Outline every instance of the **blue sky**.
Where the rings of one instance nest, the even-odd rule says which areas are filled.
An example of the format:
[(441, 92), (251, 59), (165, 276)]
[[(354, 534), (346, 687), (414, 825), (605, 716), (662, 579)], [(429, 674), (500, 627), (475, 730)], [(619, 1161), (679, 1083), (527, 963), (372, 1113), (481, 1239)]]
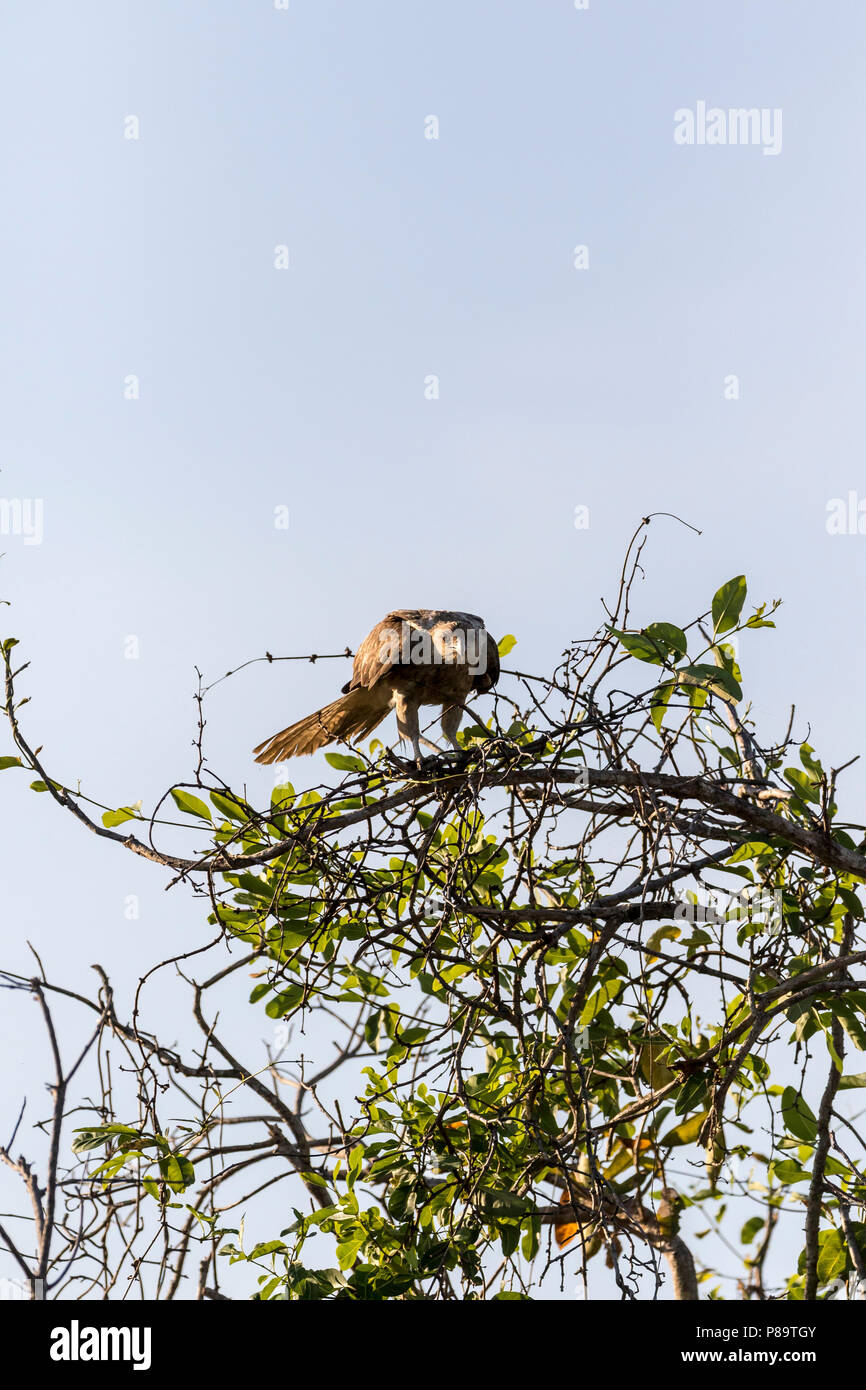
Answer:
[[(634, 620), (688, 621), (731, 574), (746, 572), (753, 600), (784, 598), (778, 629), (743, 642), (743, 672), (767, 739), (781, 732), (792, 702), (827, 764), (842, 762), (863, 748), (865, 655), (860, 635), (866, 536), (827, 534), (827, 501), (866, 491), (863, 457), (863, 7), (777, 0), (655, 4), (607, 0), (420, 4), (292, 0), (284, 13), (265, 0), (58, 4), (8, 6), (0, 20), (2, 152), (0, 496), (43, 501), (43, 543), (2, 535), (4, 623), (29, 661), (25, 726), (56, 776), (113, 805), (152, 797), (192, 771), (194, 665), (210, 678), (254, 655), (342, 649), (393, 606), (454, 606), (483, 614), (494, 634), (516, 633), (521, 667), (549, 670), (565, 643), (596, 628), (634, 525), (647, 510), (676, 511), (704, 534), (655, 521)], [(97, 958), (127, 987), (157, 955), (197, 929), (197, 905), (164, 890), (159, 872), (89, 837), (12, 774), (4, 774), (4, 964), (26, 970), (28, 937), (54, 976), (84, 986)], [(249, 756), (254, 743), (335, 693), (335, 664), (255, 666), (214, 692), (209, 709), (209, 755), (225, 778), (262, 794), (272, 780)], [(697, 104), (782, 109), (782, 151), (674, 144), (674, 112)], [(0, 1021), (0, 1044), (20, 1043), (27, 1010), (20, 1000)], [(44, 1060), (36, 1049), (21, 1065), (23, 1086), (37, 1087)], [(865, 788), (857, 768), (846, 779), (855, 807)], [(138, 923), (122, 916), (128, 894), (141, 898)], [(574, 246), (588, 246), (589, 269), (574, 269)], [(724, 399), (728, 375), (739, 377), (739, 400)], [(290, 269), (274, 268), (275, 247), (286, 245)], [(573, 526), (578, 505), (589, 506), (589, 529)], [(140, 399), (124, 399), (128, 376), (139, 378)], [(123, 138), (128, 116), (139, 119), (140, 139)], [(439, 377), (439, 399), (424, 398), (429, 375)], [(288, 529), (273, 525), (278, 506), (289, 507)]]

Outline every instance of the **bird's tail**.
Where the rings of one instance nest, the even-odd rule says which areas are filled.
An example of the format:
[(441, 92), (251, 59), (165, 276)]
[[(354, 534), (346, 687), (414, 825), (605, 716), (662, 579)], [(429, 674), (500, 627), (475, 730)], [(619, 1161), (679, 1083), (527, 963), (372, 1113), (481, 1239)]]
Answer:
[(296, 755), (307, 755), (336, 740), (357, 739), (363, 738), (381, 722), (390, 708), (390, 692), (371, 690), (358, 687), (317, 711), (274, 735), (254, 749), (256, 763), (272, 764)]

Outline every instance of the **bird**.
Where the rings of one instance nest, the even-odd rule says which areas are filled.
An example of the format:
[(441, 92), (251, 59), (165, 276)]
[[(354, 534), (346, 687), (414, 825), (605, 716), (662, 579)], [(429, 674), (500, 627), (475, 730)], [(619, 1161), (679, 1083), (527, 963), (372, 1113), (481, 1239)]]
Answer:
[(431, 609), (403, 609), (390, 611), (365, 637), (355, 655), (351, 680), (342, 687), (341, 697), (270, 737), (253, 750), (257, 764), (272, 764), (296, 755), (308, 755), (337, 740), (364, 739), (395, 708), (400, 740), (410, 740), (416, 765), (421, 766), (421, 742), (438, 754), (443, 750), (420, 734), (419, 707), (427, 705), (442, 706), (441, 731), (452, 749), (460, 751), (457, 735), (465, 700), (472, 694), (488, 692), (500, 678), (499, 649), (479, 616), (462, 611)]

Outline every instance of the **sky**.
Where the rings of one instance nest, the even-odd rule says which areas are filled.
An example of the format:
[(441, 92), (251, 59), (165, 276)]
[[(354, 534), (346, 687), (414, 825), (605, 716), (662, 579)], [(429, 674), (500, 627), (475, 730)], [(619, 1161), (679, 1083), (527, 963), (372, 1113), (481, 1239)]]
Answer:
[[(54, 776), (112, 806), (150, 800), (193, 771), (195, 667), (209, 680), (255, 655), (341, 651), (394, 606), (454, 607), (482, 614), (493, 634), (514, 633), (522, 669), (549, 671), (566, 643), (598, 627), (629, 537), (645, 512), (673, 511), (702, 534), (660, 517), (653, 522), (633, 621), (690, 621), (731, 575), (746, 573), (752, 600), (784, 599), (776, 630), (750, 634), (740, 647), (744, 677), (766, 742), (783, 732), (788, 712), (831, 766), (863, 750), (866, 659), (858, 615), (866, 569), (866, 533), (832, 534), (833, 499), (863, 501), (864, 119), (862, 60), (866, 10), (853, 3), (589, 0), (390, 2), (227, 0), (17, 4), (0, 12), (0, 170), (6, 210), (0, 226), (0, 533), (3, 630), (21, 641), (24, 728)], [(165, 889), (162, 873), (81, 831), (17, 772), (0, 783), (3, 967), (30, 971), (29, 939), (52, 977), (86, 988), (98, 959), (122, 988), (201, 926), (198, 905)], [(226, 780), (264, 797), (273, 779), (249, 751), (270, 732), (331, 698), (346, 675), (341, 663), (255, 665), (214, 691), (208, 702), (207, 753)], [(0, 1111), (1, 1130), (27, 1092), (37, 1101), (45, 1064), (32, 1003), (22, 995), (0, 1013), (0, 1044), (20, 1065)], [(756, 107), (775, 122), (775, 143), (677, 143), (677, 112)], [(866, 785), (857, 765), (845, 778), (855, 820)]]

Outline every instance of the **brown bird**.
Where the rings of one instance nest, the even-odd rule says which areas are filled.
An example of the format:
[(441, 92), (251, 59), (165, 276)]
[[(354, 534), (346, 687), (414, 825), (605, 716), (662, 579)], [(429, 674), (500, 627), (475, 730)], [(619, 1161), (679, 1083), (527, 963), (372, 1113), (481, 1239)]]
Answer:
[(451, 747), (460, 750), (456, 737), (465, 700), (474, 692), (488, 692), (497, 682), (500, 672), (498, 648), (479, 617), (465, 612), (444, 610), (394, 610), (375, 626), (361, 644), (354, 659), (352, 680), (343, 687), (343, 696), (271, 737), (254, 749), (257, 763), (271, 764), (295, 755), (307, 755), (336, 740), (363, 739), (395, 708), (400, 739), (410, 739), (416, 763), (421, 762), (420, 743), (438, 752), (443, 751), (420, 734), (418, 709), (423, 705), (442, 705), (441, 728)]

